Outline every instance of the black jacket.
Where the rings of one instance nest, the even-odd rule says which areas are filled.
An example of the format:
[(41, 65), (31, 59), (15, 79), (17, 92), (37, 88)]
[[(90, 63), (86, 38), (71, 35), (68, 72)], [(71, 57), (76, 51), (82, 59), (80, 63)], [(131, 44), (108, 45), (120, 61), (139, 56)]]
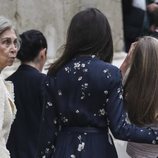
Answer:
[(132, 4), (133, 1), (131, 0), (122, 0), (122, 4), (123, 20), (124, 35), (126, 47), (129, 47), (127, 48), (126, 48), (128, 51), (130, 44), (133, 42), (137, 39), (137, 37), (141, 36), (143, 33), (143, 24), (145, 15), (145, 11), (139, 8), (133, 7)]
[(37, 151), (38, 142), (40, 127), (43, 103), (42, 88), (42, 82), (43, 84), (45, 77), (46, 79), (46, 75), (39, 72), (39, 71), (32, 67), (27, 65), (21, 65), (15, 73), (14, 73), (9, 77), (6, 79), (12, 81), (14, 85), (15, 95), (15, 102), (17, 109), (17, 113), (16, 118), (12, 126), (9, 138), (7, 145), (7, 148), (9, 149), (12, 158), (34, 158)]

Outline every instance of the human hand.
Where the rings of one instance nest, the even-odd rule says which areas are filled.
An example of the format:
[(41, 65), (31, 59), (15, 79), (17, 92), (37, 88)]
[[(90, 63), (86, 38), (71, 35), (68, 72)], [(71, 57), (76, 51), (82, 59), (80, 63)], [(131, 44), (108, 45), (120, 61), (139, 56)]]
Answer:
[(133, 53), (135, 49), (137, 42), (135, 42), (131, 44), (129, 51), (121, 66), (120, 67), (120, 68), (121, 71), (123, 78), (127, 70), (130, 66), (132, 62), (133, 57)]

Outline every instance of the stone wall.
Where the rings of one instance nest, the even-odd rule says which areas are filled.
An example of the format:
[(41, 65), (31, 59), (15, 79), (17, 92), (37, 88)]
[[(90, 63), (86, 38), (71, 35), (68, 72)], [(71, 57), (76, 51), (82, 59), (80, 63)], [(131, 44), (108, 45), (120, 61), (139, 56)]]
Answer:
[[(77, 12), (83, 9), (90, 7), (95, 7), (101, 10), (107, 17), (110, 23), (112, 30), (114, 44), (114, 48), (115, 52), (121, 52), (123, 49), (123, 42), (122, 23), (121, 4), (121, 0), (0, 0), (0, 14), (9, 18), (13, 21), (19, 33), (21, 33), (29, 29), (38, 29), (43, 32), (46, 37), (48, 41), (48, 60), (47, 64), (53, 60), (59, 53), (58, 48), (64, 44), (67, 29), (71, 19)], [(12, 67), (6, 68), (6, 71), (3, 71), (5, 77), (11, 74), (14, 70), (15, 71), (20, 62), (16, 62)], [(122, 57), (121, 53), (115, 53), (114, 59)]]
[(64, 43), (65, 39), (66, 31), (73, 15), (78, 12), (78, 11), (88, 7), (95, 7), (99, 9), (108, 17), (112, 29), (114, 44), (115, 53), (116, 52), (122, 51), (123, 47), (122, 21), (121, 9), (121, 5), (120, 0), (0, 0), (0, 14), (10, 18), (15, 24), (19, 32), (20, 33), (26, 30), (31, 29), (39, 29), (44, 33), (48, 40), (48, 54), (50, 58), (55, 58), (57, 49)]

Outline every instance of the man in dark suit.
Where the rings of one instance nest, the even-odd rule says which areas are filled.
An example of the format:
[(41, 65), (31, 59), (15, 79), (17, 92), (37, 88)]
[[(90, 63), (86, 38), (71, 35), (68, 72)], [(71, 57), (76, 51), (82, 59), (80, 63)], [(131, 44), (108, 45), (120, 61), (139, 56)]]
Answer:
[(11, 129), (10, 135), (8, 141), (7, 146), (11, 154), (11, 158), (34, 158), (37, 152), (39, 135), (41, 118), (42, 112), (43, 100), (43, 96), (42, 85), (47, 75), (41, 73), (41, 72), (46, 60), (47, 42), (44, 36), (40, 31), (36, 30), (30, 30), (21, 34), (20, 37), (22, 41), (22, 44), (17, 56), (17, 58), (21, 61), (21, 65), (19, 67), (16, 72), (14, 72), (10, 77), (6, 78), (14, 83), (15, 97), (15, 102), (17, 109), (17, 114)]

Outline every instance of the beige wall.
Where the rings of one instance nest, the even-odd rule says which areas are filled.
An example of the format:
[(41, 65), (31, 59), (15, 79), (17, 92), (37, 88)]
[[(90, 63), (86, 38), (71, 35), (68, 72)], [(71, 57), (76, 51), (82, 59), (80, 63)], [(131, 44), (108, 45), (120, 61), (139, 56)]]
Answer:
[(26, 30), (31, 29), (39, 29), (44, 33), (48, 40), (48, 48), (49, 46), (48, 52), (49, 58), (54, 58), (56, 55), (56, 51), (64, 42), (67, 28), (72, 17), (76, 13), (80, 10), (89, 7), (96, 7), (102, 11), (108, 18), (111, 26), (113, 35), (115, 53), (116, 52), (122, 51), (123, 47), (122, 21), (120, 0), (0, 0), (0, 14), (8, 17), (13, 20), (19, 32), (20, 33)]

